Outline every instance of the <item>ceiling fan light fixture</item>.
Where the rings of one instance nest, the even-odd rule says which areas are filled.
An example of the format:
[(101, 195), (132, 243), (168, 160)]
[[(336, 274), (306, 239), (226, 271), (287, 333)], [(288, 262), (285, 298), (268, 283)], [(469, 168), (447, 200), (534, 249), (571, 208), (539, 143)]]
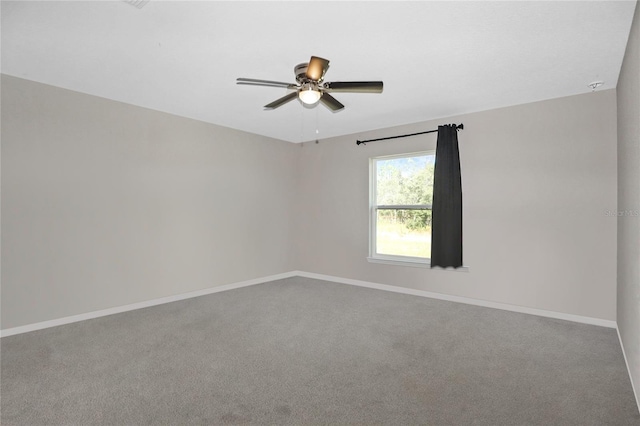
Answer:
[(320, 100), (321, 94), (320, 92), (314, 85), (307, 83), (301, 89), (298, 94), (299, 98), (303, 103), (308, 105), (312, 105), (316, 103)]
[(383, 88), (383, 81), (357, 81), (325, 82), (324, 77), (329, 65), (329, 60), (312, 56), (309, 62), (299, 64), (294, 67), (296, 82), (292, 84), (278, 81), (247, 78), (237, 78), (236, 84), (247, 85), (285, 88), (289, 90), (286, 95), (264, 106), (264, 110), (273, 110), (293, 100), (297, 97), (304, 107), (314, 108), (319, 102), (333, 112), (341, 111), (345, 106), (332, 96), (329, 92), (376, 93), (381, 93)]

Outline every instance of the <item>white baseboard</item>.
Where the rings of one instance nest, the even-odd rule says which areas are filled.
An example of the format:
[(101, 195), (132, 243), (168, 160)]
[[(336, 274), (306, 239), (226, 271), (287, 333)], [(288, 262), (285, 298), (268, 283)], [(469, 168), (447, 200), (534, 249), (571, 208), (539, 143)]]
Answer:
[(513, 305), (437, 293), (370, 282), (301, 271), (288, 272), (220, 286), (151, 300), (52, 320), (6, 329), (0, 331), (0, 337), (6, 337), (14, 335), (81, 321), (115, 314), (172, 302), (273, 281), (298, 276), (339, 283), (393, 292), (467, 304), (558, 319), (611, 328), (616, 328), (637, 405), (640, 411), (640, 404), (639, 393), (636, 389), (631, 373), (621, 337), (615, 321), (601, 319)]
[(639, 411), (640, 413), (640, 393), (637, 389), (633, 380), (633, 376), (632, 376), (629, 364), (624, 347), (620, 332), (618, 327), (616, 325), (616, 329), (625, 362), (627, 368), (628, 374), (634, 394), (636, 402)]
[(351, 279), (332, 276), (301, 271), (295, 271), (294, 275), (339, 283), (352, 285), (393, 292), (461, 303), (528, 314), (600, 326), (611, 328), (617, 328), (617, 323), (613, 321), (564, 313), (495, 302), (487, 301), (459, 296), (449, 295), (395, 286)]
[(278, 274), (221, 286), (212, 287), (201, 290), (164, 297), (136, 303), (80, 314), (42, 322), (6, 329), (0, 331), (0, 337), (5, 337), (57, 326), (110, 315), (158, 305), (215, 293), (244, 287), (296, 276), (297, 274), (293, 272), (286, 273)]
[(4, 337), (100, 317), (186, 299), (282, 279), (298, 276), (375, 289), (467, 304), (504, 310), (535, 315), (612, 328), (617, 328), (616, 322), (612, 321), (563, 313), (475, 299), (395, 286), (301, 271), (291, 271), (285, 273), (268, 276), (231, 284), (160, 298), (71, 316), (7, 329), (0, 330), (0, 337)]

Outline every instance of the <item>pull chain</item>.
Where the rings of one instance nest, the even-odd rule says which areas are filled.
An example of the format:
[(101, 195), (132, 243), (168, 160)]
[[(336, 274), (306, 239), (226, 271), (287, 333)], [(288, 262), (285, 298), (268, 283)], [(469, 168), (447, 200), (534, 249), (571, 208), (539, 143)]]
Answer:
[(319, 133), (318, 124), (318, 111), (319, 109), (317, 105), (316, 104), (315, 110), (316, 108), (316, 121), (316, 127), (315, 125), (316, 129), (315, 132), (316, 136), (315, 143), (317, 144), (319, 143), (318, 138)]

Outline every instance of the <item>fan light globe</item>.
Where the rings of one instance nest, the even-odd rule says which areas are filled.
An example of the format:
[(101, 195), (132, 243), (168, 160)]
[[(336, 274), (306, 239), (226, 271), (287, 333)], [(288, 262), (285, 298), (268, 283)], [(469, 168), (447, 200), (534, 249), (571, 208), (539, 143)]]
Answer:
[(317, 90), (315, 90), (311, 87), (307, 88), (309, 89), (300, 90), (299, 95), (299, 99), (304, 103), (308, 105), (312, 105), (318, 102), (321, 96), (321, 93)]

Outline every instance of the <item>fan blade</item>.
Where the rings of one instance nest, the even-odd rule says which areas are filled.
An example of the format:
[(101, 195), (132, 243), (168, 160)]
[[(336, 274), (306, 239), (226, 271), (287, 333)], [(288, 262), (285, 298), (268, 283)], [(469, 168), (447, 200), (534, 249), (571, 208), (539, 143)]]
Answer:
[(292, 92), (264, 106), (265, 109), (274, 109), (281, 106), (294, 99), (298, 96), (298, 92)]
[(355, 82), (328, 82), (324, 83), (324, 88), (333, 92), (348, 92), (371, 93), (381, 93), (383, 90), (383, 81), (357, 81)]
[(321, 81), (328, 68), (329, 64), (329, 60), (313, 56), (312, 56), (308, 65), (306, 73), (306, 77), (311, 80), (316, 81)]
[(283, 82), (256, 79), (244, 78), (237, 78), (237, 84), (244, 85), (250, 85), (261, 86), (274, 87), (295, 88), (298, 87), (294, 84)]
[(332, 96), (325, 92), (323, 92), (321, 97), (320, 100), (323, 104), (333, 111), (338, 111), (344, 108), (344, 105), (338, 101)]

